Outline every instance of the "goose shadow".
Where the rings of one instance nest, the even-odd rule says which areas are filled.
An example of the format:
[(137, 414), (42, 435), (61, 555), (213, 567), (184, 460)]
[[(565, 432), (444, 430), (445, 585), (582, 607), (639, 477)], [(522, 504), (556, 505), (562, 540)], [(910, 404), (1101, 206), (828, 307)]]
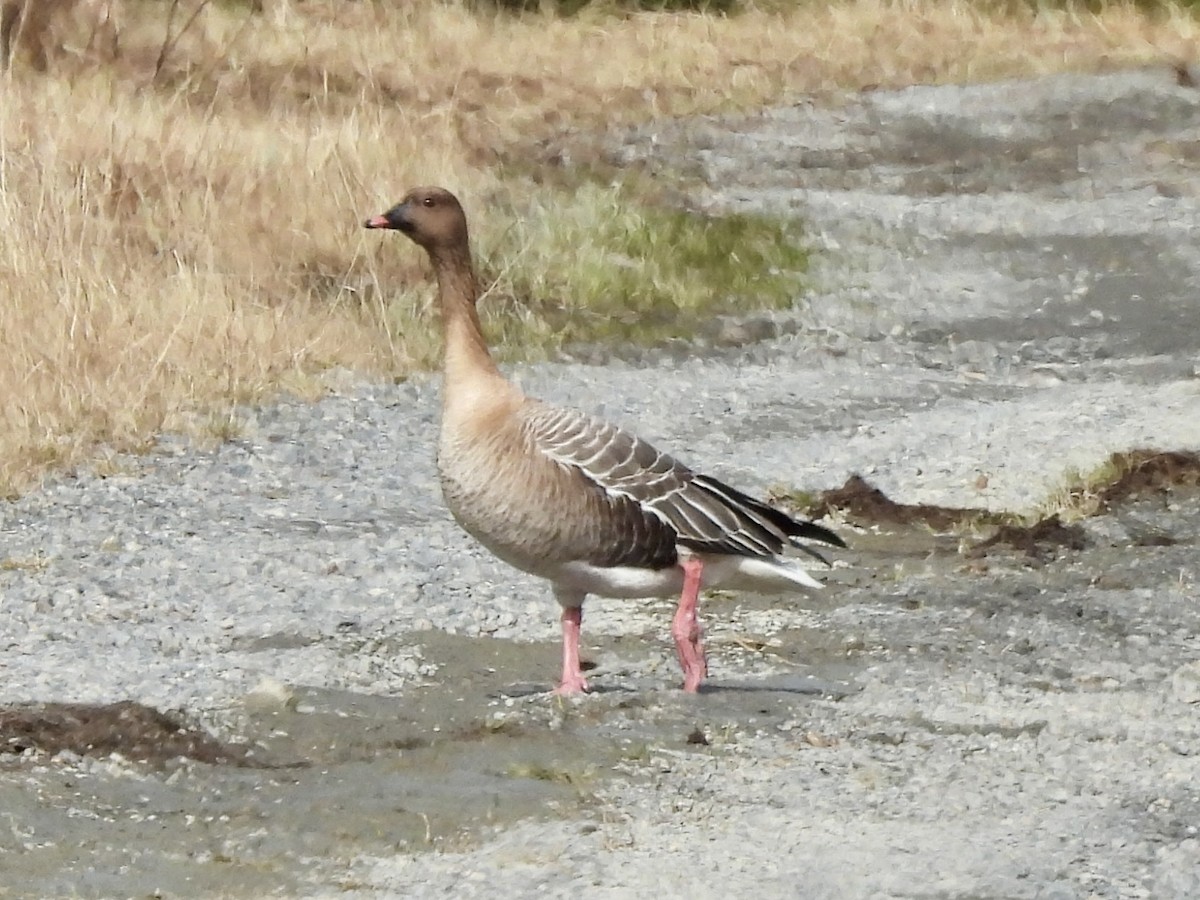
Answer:
[[(862, 686), (851, 682), (837, 681), (809, 676), (767, 676), (761, 679), (725, 679), (709, 681), (701, 685), (698, 696), (726, 696), (756, 694), (775, 694), (805, 696), (817, 696), (835, 699), (841, 699), (863, 691)], [(611, 696), (660, 693), (668, 697), (684, 694), (677, 686), (646, 682), (631, 683), (627, 681), (622, 683), (593, 684), (587, 696)], [(521, 699), (538, 695), (552, 695), (552, 689), (545, 684), (521, 682), (488, 693), (489, 699)]]
[(701, 685), (699, 695), (744, 694), (784, 694), (827, 697), (835, 699), (839, 699), (861, 692), (862, 686), (851, 682), (837, 681), (810, 676), (770, 676), (759, 679), (729, 679), (715, 680)]

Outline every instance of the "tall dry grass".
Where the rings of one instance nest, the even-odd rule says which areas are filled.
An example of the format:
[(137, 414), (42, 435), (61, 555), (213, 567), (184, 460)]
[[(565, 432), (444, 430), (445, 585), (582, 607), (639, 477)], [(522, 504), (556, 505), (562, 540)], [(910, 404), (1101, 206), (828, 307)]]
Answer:
[[(1146, 14), (1132, 5), (1112, 5), (1095, 14), (977, 6), (961, 0), (912, 3), (852, 0), (723, 18), (679, 14), (511, 18), (475, 13), (454, 4), (311, 0), (278, 6), (266, 15), (208, 3), (178, 40), (163, 41), (168, 2), (130, 0), (121, 30), (121, 59), (103, 67), (66, 50), (43, 76), (16, 65), (0, 86), (0, 392), (0, 491), (17, 493), (50, 468), (74, 465), (104, 448), (137, 448), (159, 431), (222, 418), (231, 405), (284, 389), (319, 394), (321, 372), (342, 366), (370, 375), (400, 375), (431, 356), (435, 329), (410, 313), (424, 302), (419, 253), (362, 231), (358, 224), (414, 183), (445, 182), (464, 195), (485, 244), (505, 226), (488, 209), (561, 209), (563, 194), (548, 202), (520, 160), (537, 159), (539, 143), (614, 123), (780, 102), (810, 91), (1109, 67), (1195, 55), (1197, 24), (1181, 12)], [(173, 25), (178, 31), (200, 0), (181, 0)], [(550, 268), (546, 253), (527, 256)]]

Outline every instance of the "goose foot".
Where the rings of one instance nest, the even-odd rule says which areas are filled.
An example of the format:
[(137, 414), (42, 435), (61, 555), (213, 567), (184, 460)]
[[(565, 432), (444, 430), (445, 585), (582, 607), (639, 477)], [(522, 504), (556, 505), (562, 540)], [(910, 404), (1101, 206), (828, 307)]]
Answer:
[(580, 677), (568, 680), (564, 676), (564, 680), (552, 690), (552, 694), (559, 696), (572, 696), (589, 692), (590, 688), (586, 679), (581, 676)]
[(579, 648), (582, 617), (582, 606), (569, 606), (563, 608), (561, 619), (563, 638), (563, 666), (561, 680), (553, 693), (557, 695), (571, 695), (589, 691), (589, 686), (582, 673), (579, 657)]
[(684, 572), (684, 584), (678, 607), (672, 623), (672, 635), (675, 641), (678, 659), (684, 674), (683, 691), (693, 693), (697, 692), (703, 680), (708, 674), (707, 663), (702, 641), (697, 609), (703, 564), (702, 560), (693, 557), (681, 560), (680, 565)]

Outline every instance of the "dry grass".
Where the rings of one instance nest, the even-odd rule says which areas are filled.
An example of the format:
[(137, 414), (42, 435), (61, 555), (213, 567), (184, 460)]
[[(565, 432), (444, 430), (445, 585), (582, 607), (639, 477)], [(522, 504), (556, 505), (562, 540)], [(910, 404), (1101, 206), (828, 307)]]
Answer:
[[(358, 224), (416, 182), (450, 184), (466, 197), (482, 243), (502, 255), (489, 261), (525, 291), (573, 290), (579, 282), (553, 241), (557, 222), (577, 222), (621, 194), (580, 196), (532, 181), (528, 164), (543, 143), (605, 124), (777, 102), (810, 91), (1106, 67), (1196, 55), (1197, 23), (1179, 12), (1150, 15), (1120, 4), (1093, 14), (979, 7), (962, 1), (898, 3), (862, 0), (719, 18), (696, 15), (588, 15), (570, 20), (493, 17), (442, 4), (312, 0), (252, 16), (244, 5), (208, 5), (164, 56), (166, 2), (130, 0), (117, 63), (100, 67), (67, 53), (43, 76), (17, 66), (0, 87), (0, 202), (6, 225), (0, 240), (0, 491), (19, 492), (46, 470), (89, 459), (99, 447), (143, 447), (158, 430), (227, 419), (229, 406), (282, 388), (319, 394), (321, 373), (333, 366), (396, 377), (433, 358), (437, 336), (420, 312), (421, 261), (414, 249), (362, 231)], [(533, 210), (549, 225), (521, 230), (529, 247), (514, 245), (506, 227)], [(176, 29), (200, 0), (182, 0)]]

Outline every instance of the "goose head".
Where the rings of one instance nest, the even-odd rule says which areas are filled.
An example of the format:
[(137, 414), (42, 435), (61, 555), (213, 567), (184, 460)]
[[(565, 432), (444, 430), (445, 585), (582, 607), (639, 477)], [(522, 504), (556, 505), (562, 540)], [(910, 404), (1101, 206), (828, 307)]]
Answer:
[(432, 254), (447, 250), (461, 250), (467, 246), (468, 240), (466, 216), (458, 199), (451, 192), (439, 187), (419, 187), (408, 192), (402, 200), (386, 212), (364, 222), (366, 228), (398, 230)]

